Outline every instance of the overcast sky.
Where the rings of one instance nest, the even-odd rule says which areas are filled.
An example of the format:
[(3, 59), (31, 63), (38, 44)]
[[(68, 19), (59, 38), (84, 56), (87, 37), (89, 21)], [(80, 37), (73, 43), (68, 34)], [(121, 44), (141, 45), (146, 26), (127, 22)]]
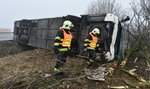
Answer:
[[(15, 19), (16, 20), (27, 19), (44, 18), (56, 17), (60, 16), (64, 16), (69, 14), (73, 15), (80, 16), (80, 15), (85, 13), (89, 4), (93, 1), (96, 1), (94, 0), (0, 0), (0, 28), (8, 28), (13, 29)], [(130, 5), (128, 5), (131, 0), (116, 0), (124, 7), (122, 8), (126, 8)]]

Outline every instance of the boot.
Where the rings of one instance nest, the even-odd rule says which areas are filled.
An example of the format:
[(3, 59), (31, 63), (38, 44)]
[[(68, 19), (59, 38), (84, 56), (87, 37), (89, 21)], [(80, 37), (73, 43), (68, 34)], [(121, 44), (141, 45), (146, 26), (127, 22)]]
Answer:
[(64, 74), (62, 70), (62, 68), (54, 68), (54, 73), (55, 71), (54, 76), (60, 76)]
[(90, 59), (87, 63), (87, 67), (85, 68), (89, 68), (93, 66), (94, 64), (94, 60)]

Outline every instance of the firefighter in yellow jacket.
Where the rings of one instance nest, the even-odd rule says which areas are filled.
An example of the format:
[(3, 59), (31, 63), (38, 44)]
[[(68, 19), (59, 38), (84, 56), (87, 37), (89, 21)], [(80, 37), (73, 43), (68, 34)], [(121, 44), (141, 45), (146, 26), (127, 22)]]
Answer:
[(59, 52), (57, 56), (56, 64), (54, 70), (55, 74), (59, 75), (63, 74), (62, 68), (65, 62), (66, 62), (66, 58), (67, 58), (70, 52), (71, 43), (72, 39), (72, 35), (70, 31), (73, 26), (72, 22), (68, 20), (64, 21), (63, 25), (57, 33), (56, 38), (55, 36), (54, 46), (54, 50)]
[(91, 66), (93, 63), (96, 57), (96, 52), (95, 51), (97, 46), (98, 48), (99, 44), (97, 44), (99, 39), (98, 39), (97, 35), (100, 34), (100, 30), (97, 28), (95, 28), (91, 31), (93, 32), (91, 32), (87, 35), (85, 40), (84, 43), (84, 49), (86, 52), (87, 50), (89, 54), (89, 58), (87, 64), (88, 62), (88, 66)]

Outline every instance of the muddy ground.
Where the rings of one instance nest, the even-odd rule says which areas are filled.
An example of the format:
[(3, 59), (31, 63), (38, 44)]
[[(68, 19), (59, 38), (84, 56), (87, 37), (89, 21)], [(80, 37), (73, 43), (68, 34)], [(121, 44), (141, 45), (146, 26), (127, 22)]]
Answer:
[[(28, 46), (24, 46), (16, 43), (12, 41), (0, 41), (0, 89), (109, 89), (108, 86), (124, 86), (127, 84), (125, 83), (132, 84), (136, 84), (140, 82), (140, 81), (133, 77), (123, 72), (119, 69), (119, 66), (115, 67), (114, 66), (114, 62), (108, 63), (103, 66), (109, 67), (107, 66), (112, 67), (115, 69), (113, 73), (112, 74), (108, 74), (105, 81), (95, 81), (87, 79), (85, 76), (84, 70), (86, 65), (86, 60), (76, 57), (69, 57), (66, 64), (65, 63), (64, 68), (65, 76), (61, 77), (55, 77), (51, 74), (55, 73), (53, 71), (56, 59), (56, 54), (50, 50), (34, 48)], [(136, 69), (135, 73), (142, 77), (148, 82), (150, 81), (150, 68), (147, 67), (147, 64), (143, 58), (138, 58), (138, 59), (134, 64), (134, 59), (137, 57), (131, 57), (127, 64), (124, 68), (128, 70), (132, 69)], [(150, 87), (146, 86), (138, 89), (150, 89)], [(45, 78), (45, 74), (50, 74), (46, 77)]]

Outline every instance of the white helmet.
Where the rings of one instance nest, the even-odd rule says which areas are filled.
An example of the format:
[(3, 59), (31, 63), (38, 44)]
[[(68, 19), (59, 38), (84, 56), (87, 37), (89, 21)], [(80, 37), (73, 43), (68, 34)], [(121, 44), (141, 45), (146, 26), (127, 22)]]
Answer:
[(94, 28), (92, 32), (92, 33), (96, 34), (100, 34), (100, 30), (98, 28)]
[(71, 21), (67, 20), (63, 22), (63, 24), (62, 28), (67, 29), (71, 29), (71, 27), (75, 27), (74, 26)]

